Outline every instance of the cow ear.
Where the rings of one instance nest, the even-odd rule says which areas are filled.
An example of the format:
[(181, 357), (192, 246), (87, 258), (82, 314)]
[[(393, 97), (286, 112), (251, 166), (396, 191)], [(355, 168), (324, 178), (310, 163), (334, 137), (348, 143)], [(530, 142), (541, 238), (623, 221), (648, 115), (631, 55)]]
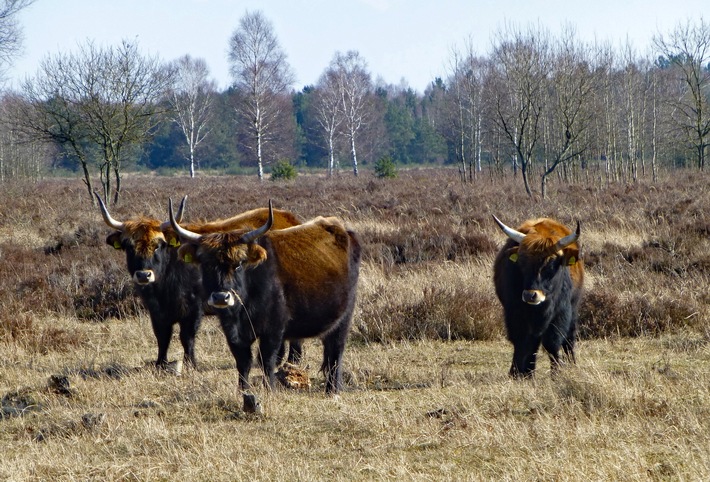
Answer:
[(262, 247), (254, 243), (248, 245), (247, 259), (246, 263), (248, 267), (255, 267), (257, 266), (267, 259), (267, 254), (266, 250)]
[(568, 248), (564, 250), (564, 261), (565, 265), (570, 266), (574, 266), (579, 260), (579, 249), (573, 248)]
[(197, 255), (197, 246), (193, 244), (188, 243), (180, 245), (177, 252), (179, 259), (186, 263), (194, 263), (199, 262)]
[(518, 258), (518, 246), (516, 246), (508, 250), (507, 255), (508, 253), (508, 259), (513, 263), (517, 262)]
[(107, 236), (106, 241), (107, 244), (113, 247), (118, 250), (122, 250), (123, 246), (121, 240), (121, 231), (117, 231)]

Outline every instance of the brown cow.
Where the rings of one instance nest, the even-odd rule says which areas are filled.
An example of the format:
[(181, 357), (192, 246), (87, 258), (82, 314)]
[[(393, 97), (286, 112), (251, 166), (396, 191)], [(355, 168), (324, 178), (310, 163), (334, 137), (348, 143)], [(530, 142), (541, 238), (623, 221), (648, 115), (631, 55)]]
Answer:
[(259, 338), (263, 370), (269, 386), (273, 386), (276, 351), (283, 340), (317, 337), (322, 339), (324, 350), (322, 368), (326, 380), (325, 393), (335, 394), (340, 390), (342, 358), (354, 310), (361, 252), (360, 244), (354, 232), (347, 230), (339, 219), (320, 217), (301, 225), (277, 231), (271, 230), (273, 222), (271, 218), (262, 226), (253, 230), (246, 229), (202, 235), (180, 227), (175, 221), (171, 202), (169, 208), (171, 222), (183, 243), (179, 254), (184, 258), (188, 257), (200, 263), (204, 288), (209, 295), (209, 303), (216, 308), (239, 372), (240, 389), (249, 388), (248, 378), (252, 363), (251, 346)]
[(573, 362), (578, 316), (578, 308), (581, 298), (584, 273), (578, 242), (580, 231), (579, 222), (575, 233), (555, 220), (543, 218), (526, 221), (515, 230), (507, 226), (494, 216), (495, 221), (509, 238), (497, 255), (494, 265), (494, 281), (496, 293), (503, 307), (508, 340), (515, 346), (510, 375), (515, 377), (532, 375), (535, 368), (537, 352), (541, 343), (549, 355), (554, 370), (560, 363), (559, 352), (560, 346)]

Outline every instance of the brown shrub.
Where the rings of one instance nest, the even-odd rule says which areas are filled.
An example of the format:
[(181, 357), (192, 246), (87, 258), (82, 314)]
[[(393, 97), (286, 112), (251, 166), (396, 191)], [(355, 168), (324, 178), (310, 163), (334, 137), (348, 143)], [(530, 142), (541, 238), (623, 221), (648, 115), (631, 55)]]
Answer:
[[(85, 341), (82, 334), (76, 330), (69, 330), (52, 326), (46, 326), (46, 320), (38, 320), (35, 314), (27, 312), (16, 312), (11, 316), (6, 310), (0, 316), (0, 341), (11, 342), (23, 348), (31, 353), (44, 354), (51, 352), (66, 352), (75, 347), (81, 346)], [(21, 305), (16, 302), (11, 304), (16, 308)]]
[(691, 326), (697, 307), (692, 301), (685, 303), (675, 300), (651, 295), (622, 293), (606, 288), (599, 288), (585, 293), (580, 310), (580, 337), (584, 338), (605, 337), (620, 337), (653, 336)]
[[(368, 342), (385, 342), (407, 340), (436, 339), (445, 340), (489, 340), (498, 338), (501, 334), (501, 327), (496, 300), (466, 287), (444, 288), (425, 288), (421, 300), (390, 306), (386, 313), (364, 313), (358, 332)], [(367, 322), (376, 318), (376, 324)]]

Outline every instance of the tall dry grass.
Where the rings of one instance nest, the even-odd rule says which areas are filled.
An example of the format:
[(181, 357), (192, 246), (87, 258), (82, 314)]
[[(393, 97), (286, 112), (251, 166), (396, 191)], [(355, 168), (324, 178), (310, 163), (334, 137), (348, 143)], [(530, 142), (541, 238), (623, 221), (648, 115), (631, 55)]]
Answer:
[[(140, 213), (166, 218), (167, 198), (189, 194), (186, 218), (214, 219), (266, 204), (268, 199), (306, 219), (318, 215), (339, 215), (360, 233), (365, 250), (352, 336), (345, 356), (346, 390), (337, 401), (321, 395), (320, 344), (306, 344), (306, 363), (315, 385), (311, 392), (257, 391), (266, 411), (262, 417), (243, 414), (232, 359), (215, 320), (206, 318), (196, 344), (200, 369), (176, 377), (150, 369), (156, 348), (148, 317), (133, 295), (122, 255), (104, 244), (107, 229), (78, 179), (0, 186), (0, 398), (2, 402), (0, 480), (316, 480), (429, 479), (701, 480), (710, 477), (709, 409), (710, 199), (707, 174), (678, 172), (660, 182), (605, 186), (582, 184), (553, 186), (548, 202), (530, 202), (515, 178), (460, 185), (454, 172), (443, 170), (401, 171), (397, 179), (301, 176), (294, 183), (261, 183), (244, 177), (165, 178), (128, 176), (121, 204), (110, 209), (117, 219)], [(490, 214), (514, 226), (529, 217), (553, 216), (571, 225), (580, 219), (587, 277), (577, 366), (567, 367), (553, 380), (544, 362), (534, 381), (512, 381), (506, 376), (512, 350), (503, 337), (501, 313), (490, 282), (492, 260), (503, 239)], [(179, 343), (173, 342), (170, 358), (181, 358)]]

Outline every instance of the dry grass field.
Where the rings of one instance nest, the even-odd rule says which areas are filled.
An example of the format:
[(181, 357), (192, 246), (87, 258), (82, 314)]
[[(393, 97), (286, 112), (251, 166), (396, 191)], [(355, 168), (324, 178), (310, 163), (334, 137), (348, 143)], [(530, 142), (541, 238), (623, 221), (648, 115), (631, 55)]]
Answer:
[[(215, 318), (205, 318), (197, 342), (198, 370), (184, 369), (179, 376), (150, 367), (158, 352), (147, 315), (133, 295), (122, 254), (103, 243), (109, 232), (79, 179), (0, 185), (0, 447), (0, 480), (172, 480), (709, 480), (710, 470), (710, 176), (695, 172), (667, 174), (660, 182), (602, 185), (597, 182), (552, 185), (547, 202), (529, 201), (519, 181), (512, 178), (461, 185), (454, 170), (401, 171), (397, 179), (377, 180), (367, 173), (330, 180), (303, 174), (295, 182), (276, 183), (241, 177), (166, 178), (128, 175), (121, 203), (110, 210), (119, 219), (143, 213), (165, 220), (168, 196), (178, 199), (188, 193), (187, 220), (223, 218), (274, 201), (275, 207), (289, 209), (304, 219), (319, 215), (339, 215), (360, 234), (364, 248), (357, 310), (344, 362), (346, 389), (337, 399), (322, 393), (320, 342), (307, 341), (304, 365), (314, 383), (309, 391), (255, 389), (264, 409), (261, 415), (243, 413), (234, 362)], [(570, 225), (579, 219), (587, 274), (576, 366), (567, 366), (553, 379), (544, 356), (534, 379), (521, 381), (507, 377), (513, 349), (504, 338), (501, 311), (491, 287), (491, 261), (504, 241), (490, 214), (514, 226), (529, 217), (553, 216)], [(183, 357), (176, 333), (169, 359)]]

